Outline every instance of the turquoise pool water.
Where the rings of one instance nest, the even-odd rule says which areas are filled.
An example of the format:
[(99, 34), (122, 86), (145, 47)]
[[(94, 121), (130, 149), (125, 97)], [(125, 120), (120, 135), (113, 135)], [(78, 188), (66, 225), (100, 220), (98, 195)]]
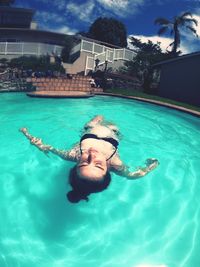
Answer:
[[(42, 99), (30, 98), (23, 94), (0, 94), (0, 101), (0, 145), (0, 182), (0, 267), (7, 267), (155, 267), (159, 266), (168, 267), (200, 267), (199, 251), (200, 247), (200, 177), (199, 173), (200, 165), (200, 119), (187, 114), (161, 107), (134, 101), (108, 97), (98, 97), (87, 99)], [(66, 194), (70, 188), (67, 182), (68, 171), (74, 164), (66, 162), (53, 155), (48, 158), (28, 142), (18, 129), (24, 126), (28, 127), (32, 134), (40, 137), (47, 143), (59, 148), (68, 148), (79, 139), (81, 126), (96, 114), (101, 114), (119, 126), (123, 136), (119, 149), (123, 160), (133, 168), (144, 163), (145, 159), (149, 157), (158, 158), (161, 164), (158, 168), (144, 178), (134, 181), (127, 180), (116, 175), (112, 175), (112, 183), (106, 191), (90, 196), (90, 201), (72, 204), (67, 201)]]

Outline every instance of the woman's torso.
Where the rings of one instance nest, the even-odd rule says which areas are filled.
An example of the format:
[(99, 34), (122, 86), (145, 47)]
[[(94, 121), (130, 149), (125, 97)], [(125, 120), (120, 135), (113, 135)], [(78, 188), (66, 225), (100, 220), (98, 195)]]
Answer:
[(84, 139), (81, 143), (81, 150), (87, 150), (91, 148), (91, 147), (97, 150), (105, 155), (107, 159), (113, 154), (116, 149), (110, 142), (100, 139), (103, 138), (113, 138), (113, 139), (118, 141), (118, 139), (116, 133), (112, 129), (107, 126), (101, 125), (99, 124), (94, 127), (88, 129), (83, 132), (83, 136), (86, 134), (92, 134), (96, 135), (99, 139), (94, 138), (90, 138)]
[[(74, 146), (70, 152), (71, 156), (77, 161), (79, 160), (81, 155), (81, 151), (90, 149), (91, 147), (99, 151), (105, 155), (106, 159), (108, 159), (112, 154), (114, 155), (110, 158), (113, 158), (116, 154), (113, 154), (116, 151), (116, 147), (115, 147), (109, 142), (101, 139), (91, 138), (87, 138), (82, 141)], [(106, 126), (98, 124), (93, 127), (89, 127), (82, 132), (82, 137), (86, 134), (93, 134), (97, 136), (99, 138), (113, 138), (113, 139), (118, 141), (118, 132)]]

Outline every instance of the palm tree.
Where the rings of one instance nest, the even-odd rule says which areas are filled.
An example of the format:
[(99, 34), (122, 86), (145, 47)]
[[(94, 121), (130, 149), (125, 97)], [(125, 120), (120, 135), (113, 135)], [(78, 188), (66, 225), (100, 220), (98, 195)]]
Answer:
[(198, 37), (196, 30), (194, 26), (197, 26), (198, 24), (197, 20), (193, 18), (192, 14), (189, 12), (184, 12), (184, 13), (178, 16), (177, 16), (171, 21), (165, 18), (159, 17), (161, 18), (157, 18), (154, 23), (161, 26), (161, 27), (158, 32), (158, 35), (161, 35), (167, 32), (167, 30), (170, 30), (170, 34), (174, 36), (174, 40), (169, 46), (173, 47), (172, 48), (171, 52), (173, 56), (177, 56), (181, 51), (177, 51), (180, 46), (181, 41), (180, 34), (180, 29), (185, 27), (187, 29), (197, 36)]

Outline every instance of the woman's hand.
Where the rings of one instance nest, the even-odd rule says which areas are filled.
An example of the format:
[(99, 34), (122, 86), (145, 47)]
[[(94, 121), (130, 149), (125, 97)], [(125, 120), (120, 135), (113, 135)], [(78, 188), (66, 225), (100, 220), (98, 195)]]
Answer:
[(25, 135), (32, 145), (36, 146), (39, 149), (45, 153), (47, 153), (53, 148), (50, 145), (46, 145), (42, 143), (42, 139), (35, 137), (34, 137), (30, 134), (29, 133), (27, 128), (24, 127), (19, 130)]
[(20, 131), (23, 133), (27, 133), (28, 132), (27, 128), (23, 127), (24, 128), (20, 128), (19, 132)]
[(152, 171), (154, 169), (159, 165), (159, 161), (157, 159), (153, 158), (150, 158), (146, 160), (146, 165), (148, 169), (148, 171)]

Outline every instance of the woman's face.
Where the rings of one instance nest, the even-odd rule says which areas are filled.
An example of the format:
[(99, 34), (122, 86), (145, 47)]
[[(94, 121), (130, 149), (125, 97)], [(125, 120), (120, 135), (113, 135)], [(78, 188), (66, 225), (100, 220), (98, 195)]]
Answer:
[(105, 175), (107, 171), (107, 164), (105, 155), (98, 151), (92, 148), (88, 149), (90, 150), (84, 151), (82, 152), (81, 157), (77, 165), (77, 172), (80, 178), (91, 180), (102, 180)]

